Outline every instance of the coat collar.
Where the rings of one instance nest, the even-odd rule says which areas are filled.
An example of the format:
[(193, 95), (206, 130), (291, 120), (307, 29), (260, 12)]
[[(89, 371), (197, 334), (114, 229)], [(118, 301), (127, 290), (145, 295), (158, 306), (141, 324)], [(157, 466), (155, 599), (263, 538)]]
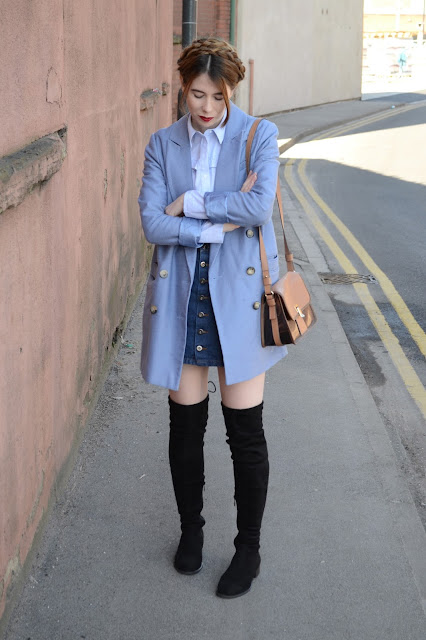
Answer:
[(231, 105), (230, 116), (226, 128), (225, 136), (225, 140), (231, 140), (237, 136), (240, 136), (241, 132), (247, 127), (248, 115), (240, 109), (233, 103), (231, 101)]
[(170, 127), (170, 140), (183, 147), (190, 147), (188, 129), (188, 122), (189, 114), (182, 117)]
[[(224, 140), (225, 142), (230, 140), (241, 134), (241, 130), (245, 128), (248, 116), (244, 112), (231, 102), (230, 116), (226, 128)], [(188, 122), (189, 115), (188, 113), (172, 125), (169, 139), (183, 147), (189, 147)]]

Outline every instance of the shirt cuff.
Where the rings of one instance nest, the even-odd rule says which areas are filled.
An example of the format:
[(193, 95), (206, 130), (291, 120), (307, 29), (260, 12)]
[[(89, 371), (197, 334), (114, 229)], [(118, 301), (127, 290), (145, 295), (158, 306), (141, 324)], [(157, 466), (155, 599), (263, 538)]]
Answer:
[(196, 190), (190, 190), (185, 192), (184, 199), (184, 215), (188, 217), (199, 219), (207, 219), (207, 215), (205, 210), (204, 199), (204, 195), (200, 192)]
[(213, 224), (209, 222), (205, 222), (202, 226), (201, 230), (200, 239), (200, 243), (217, 243), (222, 244), (224, 239), (224, 233), (222, 224)]

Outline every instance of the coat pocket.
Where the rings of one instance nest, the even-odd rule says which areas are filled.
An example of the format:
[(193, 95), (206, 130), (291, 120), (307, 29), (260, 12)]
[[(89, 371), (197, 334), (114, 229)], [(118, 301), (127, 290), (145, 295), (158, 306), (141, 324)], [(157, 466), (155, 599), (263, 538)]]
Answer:
[(158, 262), (156, 261), (152, 261), (150, 270), (149, 274), (149, 278), (148, 281), (152, 281), (156, 279), (157, 278), (158, 268)]
[(271, 275), (279, 272), (279, 260), (278, 255), (274, 253), (274, 254), (267, 255), (267, 257), (269, 269)]

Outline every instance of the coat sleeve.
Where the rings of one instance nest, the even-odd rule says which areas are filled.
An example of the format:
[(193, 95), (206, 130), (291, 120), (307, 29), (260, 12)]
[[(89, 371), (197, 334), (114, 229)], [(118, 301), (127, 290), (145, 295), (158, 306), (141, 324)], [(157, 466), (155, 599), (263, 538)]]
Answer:
[[(251, 155), (251, 169), (257, 173), (257, 180), (250, 192), (244, 193), (240, 191), (226, 192), (211, 192), (205, 194), (205, 208), (209, 220), (214, 223), (230, 223), (245, 227), (250, 226), (260, 226), (266, 224), (272, 216), (273, 207), (276, 190), (279, 163), (277, 139), (278, 129), (273, 123), (263, 120), (259, 125), (253, 143)], [(255, 145), (257, 136), (260, 141)]]
[(169, 204), (167, 186), (158, 148), (155, 132), (151, 137), (145, 151), (145, 158), (144, 171), (140, 193), (138, 200), (140, 209), (143, 231), (148, 242), (161, 245), (180, 245), (188, 247), (201, 247), (200, 238), (202, 227), (205, 221), (186, 217), (173, 217), (165, 214), (165, 207)]

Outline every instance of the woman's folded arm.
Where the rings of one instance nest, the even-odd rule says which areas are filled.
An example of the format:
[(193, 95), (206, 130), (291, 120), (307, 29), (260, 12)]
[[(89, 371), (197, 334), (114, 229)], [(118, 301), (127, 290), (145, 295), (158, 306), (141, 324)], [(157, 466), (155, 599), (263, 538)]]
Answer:
[(191, 247), (201, 247), (200, 237), (204, 221), (193, 218), (169, 216), (165, 214), (165, 208), (168, 204), (166, 181), (160, 164), (158, 160), (158, 153), (156, 141), (156, 134), (153, 134), (146, 148), (143, 181), (138, 200), (140, 209), (143, 230), (146, 238), (150, 243), (164, 245), (179, 245)]
[(257, 180), (249, 192), (236, 191), (228, 192), (215, 192), (206, 193), (204, 199), (205, 209), (208, 219), (214, 223), (230, 223), (245, 227), (250, 226), (260, 226), (268, 222), (271, 217), (276, 190), (278, 169), (279, 165), (277, 139), (277, 128), (273, 123), (262, 121), (258, 129), (267, 127), (267, 135), (252, 156), (253, 160), (250, 167), (257, 175)]

